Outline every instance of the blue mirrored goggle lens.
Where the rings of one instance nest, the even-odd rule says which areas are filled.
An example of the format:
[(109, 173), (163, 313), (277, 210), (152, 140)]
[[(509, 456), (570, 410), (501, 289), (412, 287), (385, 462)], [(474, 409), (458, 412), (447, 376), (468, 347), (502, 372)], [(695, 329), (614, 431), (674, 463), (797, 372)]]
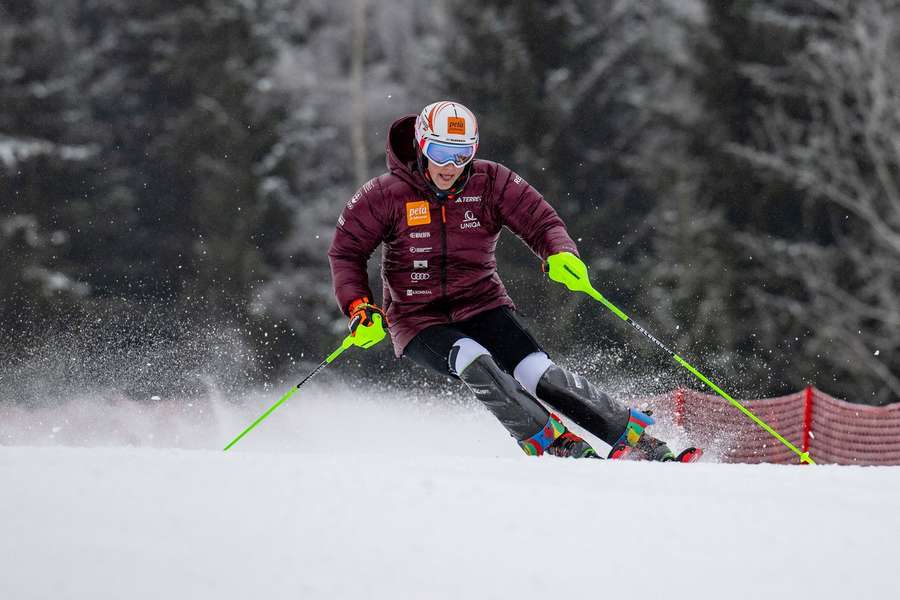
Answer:
[(429, 142), (425, 148), (425, 154), (428, 159), (437, 166), (443, 166), (452, 162), (457, 166), (461, 167), (467, 164), (473, 157), (475, 153), (475, 146), (471, 145), (463, 146), (459, 145), (445, 144), (437, 142)]

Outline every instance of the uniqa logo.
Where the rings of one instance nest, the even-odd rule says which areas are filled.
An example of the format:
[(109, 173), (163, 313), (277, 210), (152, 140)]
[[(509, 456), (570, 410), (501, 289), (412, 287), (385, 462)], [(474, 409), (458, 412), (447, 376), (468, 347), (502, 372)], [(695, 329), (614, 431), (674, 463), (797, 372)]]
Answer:
[(467, 210), (464, 214), (464, 221), (460, 225), (460, 229), (464, 230), (467, 229), (478, 228), (482, 226), (472, 210)]
[(412, 281), (422, 281), (430, 279), (430, 273), (424, 272), (414, 272), (410, 274), (410, 276)]

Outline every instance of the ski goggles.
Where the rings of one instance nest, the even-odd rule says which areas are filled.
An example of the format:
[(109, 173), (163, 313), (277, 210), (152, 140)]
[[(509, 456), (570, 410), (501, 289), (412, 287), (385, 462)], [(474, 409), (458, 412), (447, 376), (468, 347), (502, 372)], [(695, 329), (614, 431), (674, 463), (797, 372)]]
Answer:
[(432, 140), (427, 140), (423, 149), (423, 153), (428, 160), (436, 166), (442, 167), (448, 164), (452, 163), (458, 167), (462, 167), (469, 163), (473, 158), (478, 144), (461, 145), (445, 143)]

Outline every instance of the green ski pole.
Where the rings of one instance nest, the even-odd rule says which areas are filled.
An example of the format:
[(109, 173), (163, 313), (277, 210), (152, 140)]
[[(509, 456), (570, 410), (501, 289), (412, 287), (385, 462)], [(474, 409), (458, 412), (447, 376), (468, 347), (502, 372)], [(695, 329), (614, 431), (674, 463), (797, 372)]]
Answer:
[(608, 300), (591, 285), (583, 262), (570, 252), (564, 252), (549, 257), (544, 268), (550, 278), (567, 286), (569, 290), (583, 292), (598, 301), (622, 320), (629, 324), (665, 352), (697, 378), (729, 402), (754, 422), (799, 456), (801, 462), (816, 464), (807, 452), (803, 452), (709, 379)]
[(362, 316), (356, 316), (349, 326), (352, 333), (343, 340), (342, 344), (300, 382), (290, 390), (225, 447), (224, 452), (229, 449), (286, 401), (304, 384), (334, 360), (348, 348), (353, 345), (365, 348), (370, 348), (382, 340), (386, 335), (382, 322), (382, 316), (376, 313), (372, 318), (372, 323), (367, 325), (359, 325)]
[(299, 383), (292, 388), (242, 432), (225, 447), (224, 451), (228, 450), (285, 402), (304, 384), (337, 358), (337, 357), (353, 344), (353, 340), (351, 336), (347, 336), (343, 341), (341, 345), (324, 360)]

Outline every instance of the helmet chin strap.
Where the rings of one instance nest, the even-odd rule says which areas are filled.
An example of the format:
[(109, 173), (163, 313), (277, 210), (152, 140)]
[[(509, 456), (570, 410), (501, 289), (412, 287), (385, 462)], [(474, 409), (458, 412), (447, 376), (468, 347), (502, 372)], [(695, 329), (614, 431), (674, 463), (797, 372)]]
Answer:
[(472, 162), (469, 162), (451, 187), (446, 189), (440, 189), (432, 179), (428, 170), (428, 160), (416, 146), (416, 150), (418, 166), (430, 190), (438, 200), (443, 201), (449, 199), (453, 199), (462, 191), (466, 184), (470, 175)]

